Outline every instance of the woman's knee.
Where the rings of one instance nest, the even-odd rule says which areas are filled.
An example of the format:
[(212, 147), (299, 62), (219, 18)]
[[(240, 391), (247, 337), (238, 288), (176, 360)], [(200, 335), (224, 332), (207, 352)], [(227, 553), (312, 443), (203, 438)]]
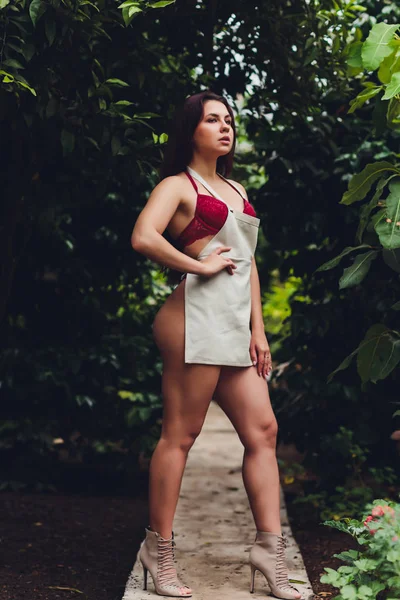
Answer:
[(246, 451), (255, 451), (266, 447), (275, 450), (276, 446), (278, 430), (278, 424), (275, 417), (270, 420), (258, 423), (244, 434), (241, 436), (241, 440)]
[(176, 433), (165, 433), (160, 437), (168, 446), (176, 449), (177, 448), (186, 453), (188, 453), (191, 448), (196, 440), (201, 431), (202, 426), (195, 426), (189, 430), (178, 434)]
[(189, 451), (193, 445), (197, 438), (200, 433), (201, 429), (197, 430), (194, 430), (188, 433), (184, 436), (182, 438), (180, 444), (180, 448), (185, 452), (189, 452)]

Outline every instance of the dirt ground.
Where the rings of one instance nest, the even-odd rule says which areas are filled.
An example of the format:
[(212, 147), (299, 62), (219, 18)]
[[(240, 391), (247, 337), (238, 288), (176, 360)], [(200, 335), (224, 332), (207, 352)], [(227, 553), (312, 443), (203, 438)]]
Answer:
[[(0, 596), (2, 600), (48, 600), (78, 598), (93, 600), (120, 600), (147, 521), (147, 500), (145, 492), (135, 498), (126, 497), (43, 494), (31, 494), (4, 492), (0, 494), (0, 527), (1, 533)], [(287, 507), (293, 532), (302, 552), (304, 560), (316, 597), (328, 599), (336, 596), (337, 590), (318, 581), (324, 566), (339, 567), (340, 561), (331, 558), (333, 554), (349, 547), (350, 538), (327, 527), (300, 518), (300, 509), (292, 504), (288, 498)]]
[(2, 600), (48, 600), (78, 598), (94, 600), (120, 600), (142, 536), (142, 529), (147, 523), (147, 502), (143, 496), (135, 498), (120, 497), (10, 493), (0, 493), (0, 529), (1, 533), (0, 596)]
[(320, 583), (320, 576), (325, 573), (324, 567), (337, 568), (345, 563), (336, 558), (332, 558), (334, 553), (339, 553), (345, 550), (357, 548), (357, 543), (350, 536), (326, 526), (319, 524), (319, 520), (308, 517), (304, 506), (296, 505), (292, 503), (293, 497), (286, 495), (286, 506), (293, 534), (300, 548), (306, 569), (308, 575), (316, 598), (322, 598), (328, 600), (338, 595), (339, 590), (329, 585)]

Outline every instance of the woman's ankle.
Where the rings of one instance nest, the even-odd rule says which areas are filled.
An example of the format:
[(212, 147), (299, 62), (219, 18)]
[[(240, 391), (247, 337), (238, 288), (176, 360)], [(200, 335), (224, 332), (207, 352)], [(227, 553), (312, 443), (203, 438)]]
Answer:
[(172, 530), (170, 529), (166, 529), (163, 527), (152, 527), (151, 525), (147, 525), (149, 526), (147, 527), (150, 531), (159, 533), (159, 535), (165, 539), (170, 539), (172, 536)]

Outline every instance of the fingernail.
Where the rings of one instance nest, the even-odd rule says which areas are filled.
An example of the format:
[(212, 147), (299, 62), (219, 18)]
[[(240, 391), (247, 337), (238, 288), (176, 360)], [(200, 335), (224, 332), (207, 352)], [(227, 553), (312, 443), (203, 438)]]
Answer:
[(256, 366), (257, 362), (258, 361), (253, 360), (253, 366)]

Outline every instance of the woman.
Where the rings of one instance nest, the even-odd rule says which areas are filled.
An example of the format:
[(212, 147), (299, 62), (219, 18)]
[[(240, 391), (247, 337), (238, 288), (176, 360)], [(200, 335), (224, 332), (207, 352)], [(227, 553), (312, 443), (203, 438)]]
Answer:
[[(231, 421), (244, 445), (243, 479), (257, 530), (255, 542), (250, 552), (251, 582), (250, 591), (254, 591), (254, 576), (257, 569), (264, 574), (274, 595), (279, 598), (298, 599), (302, 595), (289, 584), (284, 554), (285, 540), (281, 534), (278, 467), (275, 454), (277, 425), (270, 401), (266, 379), (271, 371), (271, 354), (264, 330), (258, 273), (254, 257), (259, 221), (242, 185), (225, 178), (232, 169), (236, 135), (233, 111), (224, 97), (206, 91), (187, 98), (176, 116), (174, 131), (169, 138), (167, 155), (163, 167), (162, 180), (153, 190), (133, 229), (131, 242), (134, 249), (160, 264), (185, 274), (157, 314), (153, 326), (154, 338), (163, 359), (162, 389), (164, 409), (161, 437), (154, 451), (150, 466), (150, 523), (139, 551), (144, 573), (144, 589), (147, 589), (147, 570), (151, 572), (156, 591), (160, 595), (179, 597), (191, 596), (192, 591), (178, 579), (174, 563), (173, 521), (188, 453), (201, 430), (210, 401), (214, 397)], [(172, 244), (163, 237), (164, 230), (169, 234)]]

